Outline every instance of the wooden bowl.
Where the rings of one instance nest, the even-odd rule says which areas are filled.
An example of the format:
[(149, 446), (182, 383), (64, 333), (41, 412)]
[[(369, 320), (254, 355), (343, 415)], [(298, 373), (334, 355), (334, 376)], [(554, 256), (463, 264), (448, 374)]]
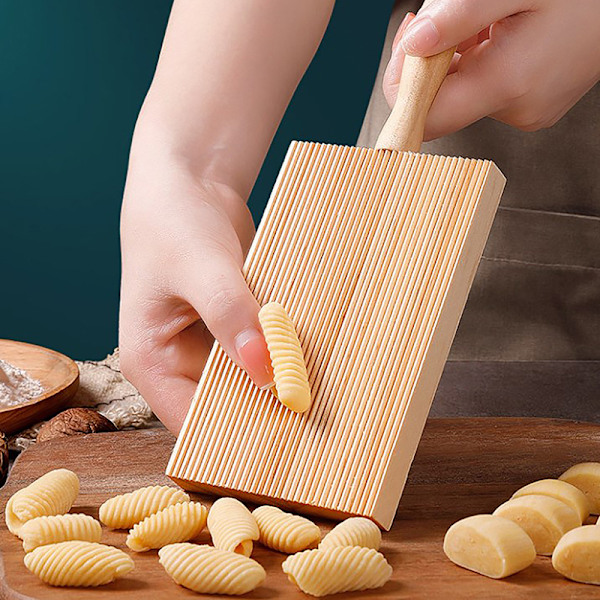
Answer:
[(75, 362), (61, 353), (42, 347), (22, 342), (0, 339), (0, 358), (28, 372), (32, 377), (41, 381), (45, 391), (39, 396), (25, 403), (15, 406), (0, 409), (0, 430), (8, 434), (19, 431), (37, 422), (57, 413), (76, 392), (79, 385), (79, 371)]

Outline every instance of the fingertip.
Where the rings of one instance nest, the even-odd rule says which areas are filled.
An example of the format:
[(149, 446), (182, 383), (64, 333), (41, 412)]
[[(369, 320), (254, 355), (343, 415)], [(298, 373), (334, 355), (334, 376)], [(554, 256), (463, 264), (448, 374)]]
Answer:
[(234, 345), (240, 364), (259, 388), (266, 389), (273, 385), (273, 375), (270, 357), (265, 339), (262, 333), (257, 329), (252, 327), (244, 330), (235, 336)]

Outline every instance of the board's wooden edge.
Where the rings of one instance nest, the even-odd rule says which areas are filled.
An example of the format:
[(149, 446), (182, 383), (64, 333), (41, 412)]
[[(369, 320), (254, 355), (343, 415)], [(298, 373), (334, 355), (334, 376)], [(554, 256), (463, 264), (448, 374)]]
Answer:
[[(450, 349), (460, 322), (460, 317), (450, 327), (439, 325), (448, 321), (448, 314), (462, 314), (488, 237), (506, 181), (505, 177), (493, 162), (486, 160), (487, 166), (484, 182), (481, 188), (476, 209), (469, 224), (467, 233), (469, 252), (461, 257), (455, 267), (452, 277), (452, 283), (448, 290), (423, 362), (424, 365), (437, 364), (442, 365), (434, 376), (419, 376), (411, 400), (408, 404), (401, 427), (402, 437), (396, 444), (389, 459), (377, 504), (372, 517), (387, 530), (391, 528), (406, 481), (421, 438)], [(406, 474), (403, 478), (393, 475), (399, 472)], [(410, 422), (412, 426), (406, 427), (405, 422)], [(437, 356), (436, 360), (432, 360), (432, 356)]]
[(361, 515), (341, 511), (337, 511), (326, 507), (317, 506), (254, 494), (235, 489), (195, 482), (173, 476), (169, 476), (174, 482), (187, 491), (209, 494), (216, 497), (231, 496), (243, 501), (256, 505), (268, 504), (294, 512), (311, 515), (316, 517), (330, 519), (336, 521), (341, 521), (353, 516), (362, 516), (374, 521), (382, 530), (384, 526), (371, 516), (367, 514)]

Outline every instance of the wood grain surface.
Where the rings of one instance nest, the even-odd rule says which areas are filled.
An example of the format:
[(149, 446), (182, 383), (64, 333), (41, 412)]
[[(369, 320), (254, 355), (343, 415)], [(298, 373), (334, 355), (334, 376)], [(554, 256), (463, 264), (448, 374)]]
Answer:
[[(490, 512), (522, 485), (540, 478), (555, 477), (575, 462), (600, 460), (600, 425), (547, 419), (491, 418), (456, 419), (429, 419), (393, 527), (383, 538), (382, 551), (394, 568), (393, 580), (379, 590), (342, 595), (338, 598), (450, 598), (455, 599), (494, 598), (590, 598), (599, 592), (597, 588), (567, 581), (553, 570), (549, 558), (539, 557), (527, 570), (501, 581), (491, 580), (462, 569), (449, 562), (442, 553), (442, 537), (450, 523), (470, 514)], [(0, 492), (0, 505), (3, 511), (9, 495), (52, 468), (65, 467), (77, 472), (81, 480), (81, 493), (72, 510), (98, 517), (98, 505), (110, 497), (145, 485), (171, 483), (163, 473), (175, 439), (163, 429), (97, 434), (42, 443), (24, 452), (17, 460), (6, 484)], [(8, 533), (3, 518), (0, 527), (0, 598), (96, 599), (149, 597), (159, 600), (192, 597), (197, 595), (174, 584), (160, 566), (155, 551), (140, 554), (132, 553), (136, 567), (129, 576), (118, 582), (96, 589), (64, 589), (47, 587), (25, 569), (20, 541)], [(280, 568), (284, 555), (269, 551), (257, 544), (254, 556), (267, 570), (267, 578), (263, 586), (245, 598), (307, 598), (288, 582)], [(103, 530), (103, 541), (128, 551), (125, 545), (126, 532)], [(333, 526), (333, 522), (319, 521), (324, 533)], [(210, 541), (206, 532), (201, 541)], [(209, 497), (196, 496), (209, 502)]]

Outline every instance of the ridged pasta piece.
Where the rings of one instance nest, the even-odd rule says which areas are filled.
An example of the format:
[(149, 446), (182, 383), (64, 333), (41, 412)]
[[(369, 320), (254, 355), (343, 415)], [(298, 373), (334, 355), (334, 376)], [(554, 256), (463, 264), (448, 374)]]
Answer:
[(52, 586), (69, 587), (93, 587), (109, 583), (129, 573), (134, 567), (134, 562), (126, 553), (114, 547), (102, 544), (83, 541), (67, 541), (38, 547), (24, 557), (25, 566), (44, 582)]
[(319, 545), (320, 549), (342, 546), (359, 546), (379, 550), (381, 542), (381, 532), (378, 526), (372, 520), (362, 517), (353, 517), (345, 520), (334, 527), (323, 539)]
[(240, 595), (252, 591), (265, 580), (266, 574), (262, 566), (254, 560), (245, 556), (214, 548), (207, 545), (197, 545), (189, 543), (178, 543), (168, 545), (160, 549), (158, 553), (160, 563), (177, 584), (199, 593), (214, 594)]
[(296, 412), (305, 412), (311, 407), (311, 392), (303, 352), (294, 325), (283, 306), (275, 302), (270, 302), (259, 310), (259, 319), (266, 341), (272, 364), (276, 396), (287, 407)]
[(8, 500), (5, 510), (5, 517), (7, 526), (10, 532), (18, 536), (21, 528), (28, 521), (36, 517), (56, 515), (68, 512), (72, 506), (79, 492), (79, 480), (76, 474), (66, 469), (56, 469), (45, 474), (24, 488), (18, 491)]
[(132, 528), (126, 540), (127, 547), (137, 552), (142, 552), (178, 542), (183, 542), (197, 537), (206, 525), (208, 511), (205, 506), (197, 502), (182, 502), (167, 507), (147, 517)]
[(215, 501), (209, 511), (207, 522), (214, 546), (219, 549), (244, 555), (250, 557), (253, 547), (253, 540), (259, 540), (259, 530), (254, 515), (239, 501), (228, 496)]
[(311, 521), (303, 517), (285, 512), (276, 507), (265, 505), (255, 509), (252, 513), (256, 520), (259, 530), (259, 539), (262, 544), (277, 551), (290, 554), (303, 550), (316, 547), (321, 537), (321, 533), (319, 527)]
[(104, 502), (99, 508), (99, 520), (107, 526), (114, 529), (129, 529), (147, 517), (171, 505), (182, 502), (189, 502), (190, 498), (185, 492), (180, 489), (169, 486), (157, 486), (144, 487), (131, 492), (116, 496)]
[(331, 548), (308, 550), (290, 556), (282, 563), (282, 568), (292, 583), (296, 585), (305, 593), (315, 596), (323, 596), (342, 592), (357, 591), (377, 588), (383, 586), (390, 578), (392, 574), (392, 568), (382, 554), (373, 549), (360, 547), (339, 546)]
[(26, 522), (20, 530), (20, 536), (23, 541), (23, 548), (25, 552), (30, 552), (39, 546), (72, 540), (76, 540), (92, 542), (99, 542), (102, 534), (101, 525), (95, 518), (85, 514), (65, 514), (59, 515), (37, 517)]

